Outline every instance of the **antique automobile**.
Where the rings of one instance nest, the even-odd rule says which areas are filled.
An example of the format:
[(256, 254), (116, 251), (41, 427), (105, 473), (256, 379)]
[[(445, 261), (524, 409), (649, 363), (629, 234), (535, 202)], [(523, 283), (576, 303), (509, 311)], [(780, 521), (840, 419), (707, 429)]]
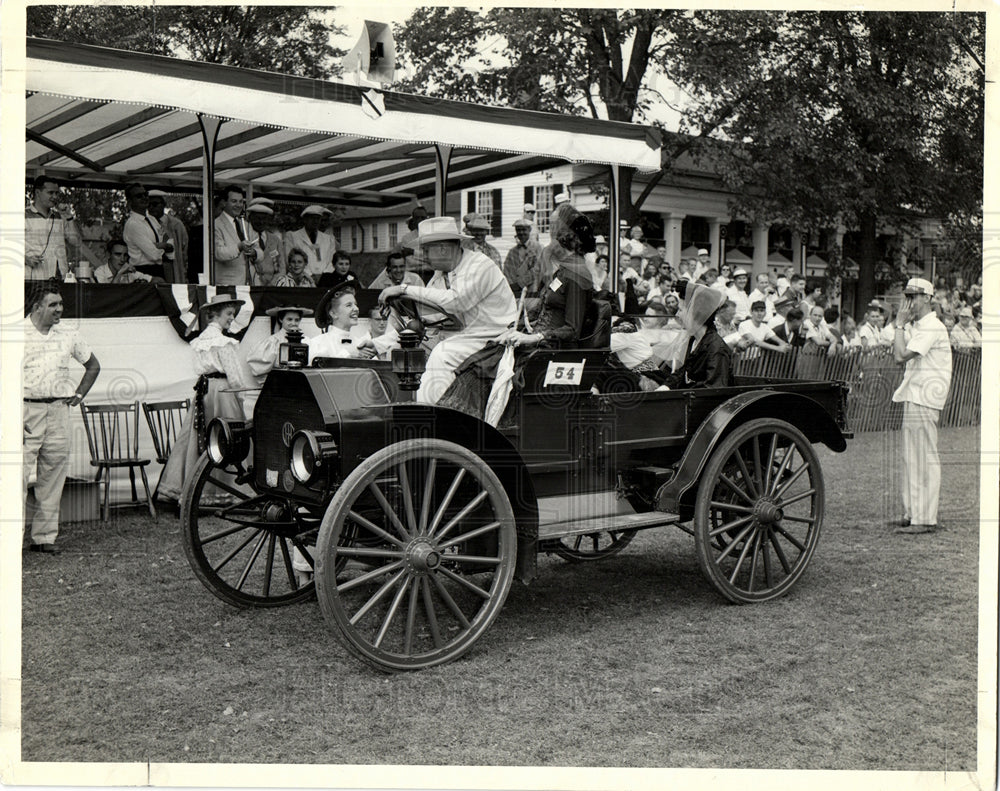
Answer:
[[(186, 551), (194, 572), (213, 593), (233, 606), (268, 607), (300, 602), (317, 594), (323, 615), (351, 653), (386, 672), (419, 669), (447, 662), (467, 652), (497, 617), (515, 578), (527, 582), (535, 576), (538, 553), (552, 553), (574, 563), (603, 559), (620, 552), (640, 529), (674, 525), (693, 536), (700, 568), (723, 597), (737, 603), (763, 602), (786, 594), (802, 577), (819, 541), (824, 513), (824, 484), (814, 442), (843, 452), (846, 388), (838, 382), (741, 380), (732, 388), (643, 392), (615, 385), (606, 332), (581, 348), (531, 351), (523, 370), (523, 382), (510, 394), (514, 418), (496, 427), (464, 413), (414, 402), (413, 393), (422, 364), (420, 349), (399, 348), (391, 361), (330, 360), (314, 368), (292, 363), (270, 372), (257, 401), (252, 422), (214, 419), (208, 428), (207, 449), (185, 489), (181, 514)], [(305, 558), (315, 575), (296, 572), (296, 558)]]

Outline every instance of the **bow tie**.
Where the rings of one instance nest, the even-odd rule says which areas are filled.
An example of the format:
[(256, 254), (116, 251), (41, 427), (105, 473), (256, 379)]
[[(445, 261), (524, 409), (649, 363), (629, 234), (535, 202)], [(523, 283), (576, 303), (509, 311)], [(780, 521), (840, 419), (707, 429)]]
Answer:
[(352, 339), (348, 338), (344, 338), (340, 340), (342, 344), (348, 344), (352, 343)]

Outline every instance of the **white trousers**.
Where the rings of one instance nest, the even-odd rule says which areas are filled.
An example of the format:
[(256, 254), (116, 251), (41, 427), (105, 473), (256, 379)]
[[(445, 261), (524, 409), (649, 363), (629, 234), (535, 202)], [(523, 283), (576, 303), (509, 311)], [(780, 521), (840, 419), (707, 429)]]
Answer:
[(416, 402), (433, 404), (439, 401), (455, 378), (455, 370), (472, 354), (483, 348), (490, 337), (473, 338), (457, 335), (441, 341), (433, 348), (427, 359), (425, 371), (422, 376), (420, 386), (416, 394)]
[(34, 492), (37, 508), (30, 526), (31, 540), (33, 544), (54, 544), (58, 533), (60, 501), (69, 465), (69, 437), (68, 426), (69, 406), (63, 401), (49, 403), (23, 402), (23, 504), (26, 504), (27, 487), (31, 471), (36, 470)]
[(902, 496), (905, 516), (914, 524), (937, 524), (941, 474), (937, 443), (937, 427), (940, 414), (938, 410), (906, 401), (903, 405), (902, 435), (903, 467)]

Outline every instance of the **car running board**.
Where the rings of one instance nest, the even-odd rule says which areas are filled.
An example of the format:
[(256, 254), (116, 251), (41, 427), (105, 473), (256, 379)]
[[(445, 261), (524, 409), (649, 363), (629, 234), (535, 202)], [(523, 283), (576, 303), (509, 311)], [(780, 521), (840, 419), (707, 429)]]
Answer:
[(539, 527), (539, 541), (543, 541), (578, 535), (612, 531), (616, 532), (673, 525), (679, 521), (679, 515), (658, 511), (644, 513), (618, 514), (579, 520), (544, 524)]

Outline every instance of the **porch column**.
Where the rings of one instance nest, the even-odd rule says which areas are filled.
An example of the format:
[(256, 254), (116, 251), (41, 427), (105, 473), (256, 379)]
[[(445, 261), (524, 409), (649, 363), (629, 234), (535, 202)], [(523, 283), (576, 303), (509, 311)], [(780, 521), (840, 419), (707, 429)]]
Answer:
[(667, 255), (667, 259), (676, 270), (681, 258), (682, 242), (682, 222), (686, 215), (682, 213), (669, 212), (661, 215), (663, 218), (666, 232), (665, 237), (665, 244)]
[(435, 187), (434, 216), (445, 217), (450, 162), (454, 148), (447, 145), (435, 144)]
[(757, 222), (753, 224), (752, 236), (754, 248), (753, 253), (752, 274), (751, 283), (758, 273), (767, 273), (768, 239), (769, 224)]
[(802, 240), (802, 235), (800, 231), (793, 231), (791, 235), (792, 257), (792, 262), (795, 266), (798, 273), (805, 274), (805, 259)]
[(215, 271), (214, 224), (215, 170), (215, 156), (219, 133), (223, 120), (199, 114), (198, 119), (202, 134), (203, 150), (203, 174), (202, 191), (203, 213), (203, 265), (202, 272), (207, 279), (207, 284), (213, 284)]

